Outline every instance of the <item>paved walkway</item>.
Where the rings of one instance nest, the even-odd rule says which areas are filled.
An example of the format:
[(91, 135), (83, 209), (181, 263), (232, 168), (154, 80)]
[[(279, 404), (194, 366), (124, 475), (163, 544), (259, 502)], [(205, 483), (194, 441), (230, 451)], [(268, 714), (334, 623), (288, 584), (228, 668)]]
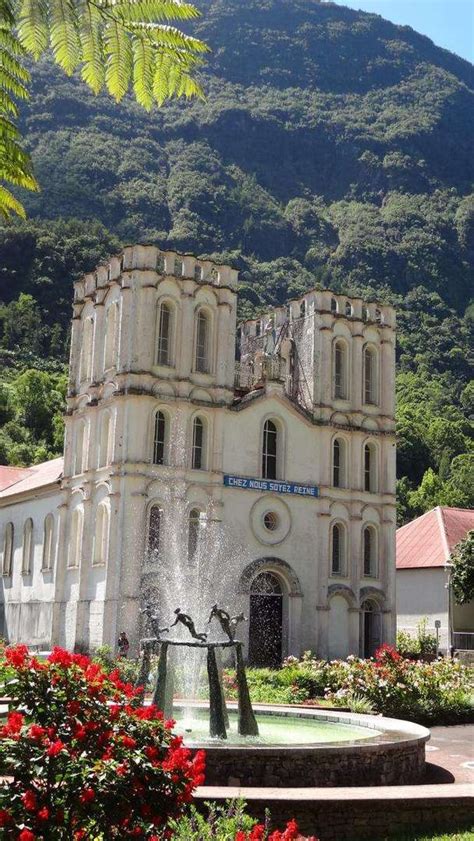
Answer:
[(431, 727), (431, 738), (426, 747), (426, 759), (429, 764), (427, 770), (427, 783), (474, 783), (474, 724), (468, 724), (445, 727)]

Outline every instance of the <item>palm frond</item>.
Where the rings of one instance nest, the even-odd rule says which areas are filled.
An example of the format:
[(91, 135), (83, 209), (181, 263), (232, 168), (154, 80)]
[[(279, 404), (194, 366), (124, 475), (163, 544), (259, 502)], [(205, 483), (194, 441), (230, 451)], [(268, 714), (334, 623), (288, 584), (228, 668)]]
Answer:
[(132, 21), (144, 21), (151, 22), (155, 21), (188, 20), (199, 17), (201, 13), (193, 4), (177, 0), (105, 0), (103, 8), (121, 16), (123, 20)]
[(10, 191), (0, 184), (0, 213), (5, 219), (9, 219), (14, 213), (22, 218), (26, 218), (26, 213), (24, 208), (20, 201), (15, 198)]

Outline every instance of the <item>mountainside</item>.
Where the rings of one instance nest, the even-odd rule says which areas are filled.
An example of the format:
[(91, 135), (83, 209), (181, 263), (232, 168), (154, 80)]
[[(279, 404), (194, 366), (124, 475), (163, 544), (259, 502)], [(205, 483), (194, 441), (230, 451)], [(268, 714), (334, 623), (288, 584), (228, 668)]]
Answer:
[[(471, 464), (468, 420), (474, 409), (468, 357), (474, 315), (469, 307), (474, 266), (474, 117), (474, 71), (472, 66), (409, 28), (396, 26), (377, 16), (314, 0), (197, 0), (204, 16), (191, 29), (213, 48), (203, 75), (207, 102), (175, 103), (147, 114), (130, 100), (119, 106), (104, 97), (94, 97), (78, 80), (68, 79), (46, 62), (33, 67), (33, 99), (22, 118), (42, 192), (24, 197), (31, 221), (0, 229), (0, 348), (10, 381), (26, 366), (52, 370), (65, 360), (72, 279), (125, 241), (151, 241), (229, 260), (241, 270), (241, 315), (281, 302), (319, 284), (345, 292), (394, 302), (399, 311), (400, 474), (408, 514), (440, 499), (450, 482), (463, 489), (465, 471)], [(12, 441), (12, 426), (24, 412), (13, 384), (4, 400), (7, 427), (0, 439), (0, 460), (20, 461), (57, 451), (61, 431), (33, 430), (28, 441)], [(408, 498), (424, 476), (429, 488), (417, 502)], [(457, 504), (474, 504), (474, 488), (468, 495), (449, 496)]]

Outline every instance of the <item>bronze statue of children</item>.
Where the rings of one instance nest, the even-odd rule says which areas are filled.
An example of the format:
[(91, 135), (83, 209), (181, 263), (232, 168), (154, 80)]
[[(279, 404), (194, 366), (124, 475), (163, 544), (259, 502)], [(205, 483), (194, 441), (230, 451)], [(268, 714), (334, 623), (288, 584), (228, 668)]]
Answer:
[(207, 638), (207, 633), (202, 633), (200, 634), (196, 632), (195, 626), (194, 622), (190, 616), (184, 613), (182, 613), (180, 608), (177, 608), (174, 612), (176, 616), (175, 621), (170, 625), (170, 629), (179, 623), (180, 623), (186, 627), (193, 638), (198, 640), (202, 642), (206, 642)]

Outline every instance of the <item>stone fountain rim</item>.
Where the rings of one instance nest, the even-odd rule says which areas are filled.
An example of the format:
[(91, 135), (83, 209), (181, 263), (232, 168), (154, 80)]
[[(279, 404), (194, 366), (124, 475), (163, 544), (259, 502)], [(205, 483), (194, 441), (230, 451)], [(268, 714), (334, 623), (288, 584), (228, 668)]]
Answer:
[[(241, 753), (258, 751), (269, 755), (293, 752), (299, 755), (310, 754), (316, 751), (321, 754), (339, 752), (353, 753), (378, 751), (382, 747), (388, 751), (427, 742), (431, 737), (430, 730), (421, 725), (403, 720), (385, 717), (381, 715), (368, 715), (356, 713), (297, 708), (290, 705), (280, 706), (253, 704), (254, 711), (262, 715), (316, 719), (335, 723), (350, 724), (374, 730), (380, 730), (385, 734), (393, 733), (395, 738), (388, 742), (360, 740), (356, 743), (344, 742), (335, 743), (291, 744), (260, 745), (252, 744), (229, 744), (217, 740), (210, 745), (206, 742), (197, 740), (192, 742), (192, 747), (197, 748), (202, 744), (205, 750), (213, 750)], [(184, 702), (180, 701), (174, 705), (179, 710), (184, 706), (207, 710), (208, 704), (203, 701)], [(229, 710), (237, 710), (237, 704), (230, 701), (227, 705)]]

